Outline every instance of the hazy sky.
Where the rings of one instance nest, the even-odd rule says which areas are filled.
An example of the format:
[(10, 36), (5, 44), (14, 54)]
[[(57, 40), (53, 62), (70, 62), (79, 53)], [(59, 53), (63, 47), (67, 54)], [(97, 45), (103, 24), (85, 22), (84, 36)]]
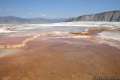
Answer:
[(32, 18), (30, 17), (35, 17), (56, 18), (71, 17), (80, 15), (84, 14), (88, 14), (100, 12), (104, 11), (115, 10), (120, 10), (120, 0), (0, 0), (0, 16), (12, 16), (25, 17)]

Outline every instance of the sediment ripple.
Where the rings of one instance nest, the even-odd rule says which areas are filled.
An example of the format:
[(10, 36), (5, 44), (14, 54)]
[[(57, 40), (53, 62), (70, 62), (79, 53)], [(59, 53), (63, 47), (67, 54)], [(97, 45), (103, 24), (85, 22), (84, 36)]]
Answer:
[(35, 35), (29, 38), (27, 38), (20, 43), (21, 44), (9, 45), (0, 45), (0, 48), (4, 49), (15, 48), (21, 48), (27, 45), (28, 42), (32, 41), (40, 36), (40, 34), (36, 34), (38, 35)]

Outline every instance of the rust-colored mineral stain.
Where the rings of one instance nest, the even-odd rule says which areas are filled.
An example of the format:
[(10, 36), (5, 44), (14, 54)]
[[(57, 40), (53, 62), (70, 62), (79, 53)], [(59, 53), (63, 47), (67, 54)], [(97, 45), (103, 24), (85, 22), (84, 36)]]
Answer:
[(36, 34), (36, 35), (29, 37), (24, 38), (26, 37), (15, 37), (8, 39), (10, 38), (2, 38), (0, 41), (1, 41), (0, 46), (0, 48), (4, 49), (17, 48), (21, 48), (26, 46), (28, 42), (32, 41), (38, 37), (40, 36), (40, 34)]
[(69, 39), (51, 38), (47, 38), (44, 40), (39, 37), (39, 38), (34, 37), (35, 39), (29, 42), (26, 46), (21, 49), (14, 55), (2, 57), (0, 59), (0, 80), (92, 80), (97, 76), (119, 76), (120, 74), (120, 50), (114, 47), (109, 46), (104, 44), (99, 44), (95, 42), (88, 39)]

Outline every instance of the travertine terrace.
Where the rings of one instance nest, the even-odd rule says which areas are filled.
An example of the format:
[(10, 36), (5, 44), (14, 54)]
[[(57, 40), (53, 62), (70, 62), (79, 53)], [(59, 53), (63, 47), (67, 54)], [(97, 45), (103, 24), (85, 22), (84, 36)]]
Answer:
[(46, 24), (25, 24), (19, 25), (17, 28), (17, 25), (7, 24), (3, 24), (7, 27), (12, 26), (11, 31), (7, 30), (7, 28), (0, 28), (1, 29), (0, 36), (0, 80), (98, 80), (102, 78), (103, 80), (108, 79), (120, 79), (120, 40), (119, 23), (114, 23), (112, 24), (116, 26), (114, 26), (110, 25), (113, 23), (104, 23), (98, 23), (94, 24), (89, 22), (89, 25), (87, 21), (87, 23), (80, 22), (78, 23), (66, 23)]

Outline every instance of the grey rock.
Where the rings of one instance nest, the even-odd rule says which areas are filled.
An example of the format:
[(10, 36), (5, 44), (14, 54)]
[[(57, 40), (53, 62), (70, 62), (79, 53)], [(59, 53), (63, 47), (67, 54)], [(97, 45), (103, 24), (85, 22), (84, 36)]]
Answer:
[(95, 14), (91, 15), (85, 15), (74, 18), (73, 18), (66, 20), (67, 22), (72, 21), (109, 21), (116, 22), (120, 22), (120, 11), (118, 10), (114, 11), (109, 11)]

